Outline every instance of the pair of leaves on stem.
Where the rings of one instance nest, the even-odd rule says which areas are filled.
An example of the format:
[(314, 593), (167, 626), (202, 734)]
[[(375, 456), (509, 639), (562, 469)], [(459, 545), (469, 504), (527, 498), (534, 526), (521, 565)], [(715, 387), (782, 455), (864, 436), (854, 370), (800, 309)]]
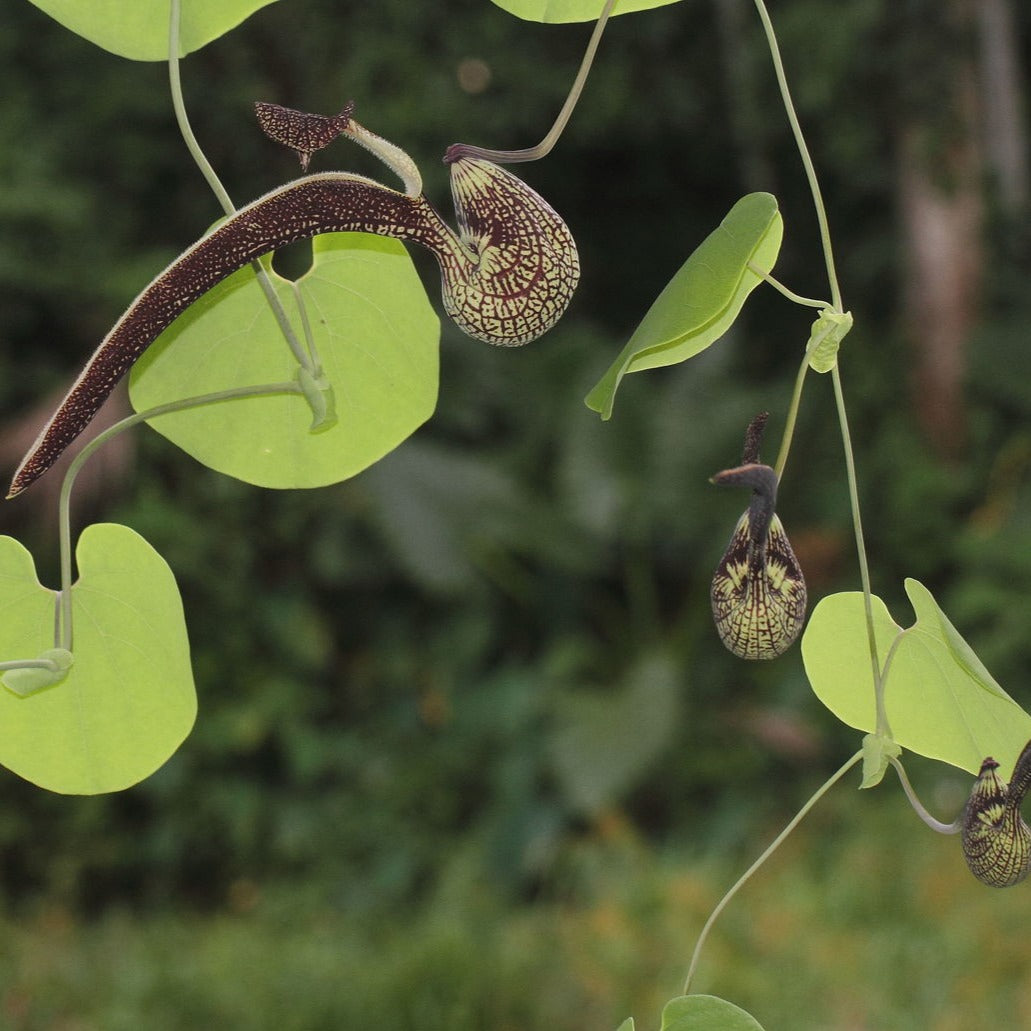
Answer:
[[(882, 665), (885, 710), (891, 730), (891, 739), (878, 738), (873, 676), (865, 623), (863, 594), (853, 591), (823, 598), (813, 611), (801, 644), (806, 673), (817, 697), (845, 724), (870, 732), (867, 741), (873, 751), (894, 755), (901, 747), (978, 774), (961, 822), (964, 855), (972, 873), (989, 886), (1003, 887), (1022, 881), (1031, 866), (1031, 833), (1019, 814), (1021, 804), (1031, 784), (1031, 717), (1000, 687), (938, 605), (929, 591), (916, 580), (906, 579), (905, 588), (917, 619), (905, 630), (894, 622), (880, 597), (871, 598), (877, 652)], [(864, 787), (874, 786), (882, 776), (887, 761), (872, 754), (864, 767)]]
[[(903, 629), (892, 617), (882, 599), (874, 595), (871, 600), (874, 635), (884, 686), (884, 703), (893, 741), (899, 746), (978, 775), (985, 755), (993, 755), (1007, 775), (1031, 736), (1031, 718), (995, 680), (945, 614), (927, 588), (916, 579), (906, 579), (905, 588), (916, 618), (912, 625)], [(865, 732), (877, 732), (875, 691), (862, 592), (842, 592), (822, 598), (813, 611), (800, 644), (807, 678), (820, 701), (843, 723)], [(869, 788), (880, 779), (875, 765), (874, 775), (863, 784)]]
[[(165, 61), (168, 54), (168, 0), (108, 0), (103, 4), (85, 4), (80, 0), (30, 0), (33, 4), (72, 31), (114, 54), (138, 61)], [(182, 0), (180, 58), (216, 39), (274, 0)], [(496, 6), (523, 19), (547, 23), (590, 22), (598, 18), (602, 0), (494, 0)], [(624, 14), (663, 6), (679, 0), (620, 0), (613, 14)]]
[[(337, 425), (319, 435), (308, 432), (312, 414), (298, 395), (267, 396), (218, 405), (160, 417), (154, 427), (205, 464), (240, 479), (272, 487), (310, 487), (349, 477), (393, 448), (431, 414), (436, 402), (438, 322), (407, 254), (399, 243), (362, 234), (332, 234), (315, 240), (313, 269), (296, 285), (271, 274), (286, 310), (296, 315), (296, 290), (316, 319), (321, 358), (327, 373), (346, 388)], [(73, 586), (74, 664), (56, 685), (19, 698), (27, 671), (11, 671), (3, 677), (15, 690), (0, 689), (0, 764), (47, 790), (74, 795), (121, 791), (153, 773), (174, 753), (191, 730), (197, 707), (181, 600), (170, 569), (152, 548), (130, 529), (103, 524), (86, 528), (77, 547), (78, 580)], [(289, 379), (295, 366), (252, 271), (246, 268), (216, 287), (168, 330), (134, 369), (130, 387), (134, 405), (141, 410), (194, 393)], [(0, 537), (0, 658), (45, 656), (53, 644), (55, 593), (39, 585), (30, 555), (13, 539)], [(237, 342), (246, 344), (246, 361), (241, 361)], [(365, 342), (354, 347), (352, 333)]]

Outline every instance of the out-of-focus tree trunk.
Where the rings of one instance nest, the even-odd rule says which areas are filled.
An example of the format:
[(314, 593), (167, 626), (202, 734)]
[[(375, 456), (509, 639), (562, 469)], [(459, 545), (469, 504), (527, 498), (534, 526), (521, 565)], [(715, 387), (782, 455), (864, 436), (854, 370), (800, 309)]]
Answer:
[(984, 221), (979, 156), (973, 134), (932, 158), (927, 152), (921, 127), (911, 126), (903, 132), (899, 146), (898, 186), (906, 265), (904, 299), (906, 328), (914, 350), (913, 390), (914, 410), (921, 427), (932, 447), (945, 457), (955, 457), (962, 449), (965, 437), (964, 389), (966, 346), (978, 317), (983, 263), (982, 233)]
[[(978, 317), (983, 271), (984, 202), (975, 48), (970, 45), (976, 25), (971, 0), (955, 0), (923, 11), (940, 23), (923, 29), (946, 44), (939, 56), (948, 74), (938, 76), (932, 104), (917, 102), (902, 107), (897, 144), (897, 187), (905, 261), (904, 319), (915, 357), (912, 384), (915, 415), (931, 446), (944, 457), (957, 457), (965, 441), (964, 383), (966, 346)], [(919, 75), (919, 65), (900, 70), (903, 84), (907, 75)]]
[(977, 13), (980, 42), (979, 76), (982, 98), (982, 125), (986, 164), (991, 175), (1000, 207), (1005, 216), (1018, 215), (1029, 201), (1028, 137), (1026, 129), (1017, 29), (1012, 0), (978, 0)]

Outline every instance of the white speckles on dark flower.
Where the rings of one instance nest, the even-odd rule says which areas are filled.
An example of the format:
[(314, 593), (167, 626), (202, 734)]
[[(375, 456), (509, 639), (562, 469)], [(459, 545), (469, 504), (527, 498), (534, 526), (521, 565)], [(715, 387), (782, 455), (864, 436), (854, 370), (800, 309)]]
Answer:
[[(365, 232), (419, 243), (435, 254), (441, 270), (444, 307), (460, 327), (470, 335), (495, 345), (520, 345), (536, 338), (552, 327), (566, 309), (579, 278), (579, 263), (574, 240), (564, 222), (537, 193), (502, 168), (481, 159), (463, 158), (451, 164), (452, 188), (461, 239), (449, 228), (422, 195), (412, 196), (351, 173), (326, 173), (303, 178), (270, 193), (233, 215), (173, 262), (135, 300), (95, 352), (16, 472), (8, 496), (15, 496), (46, 471), (89, 422), (120, 379), (140, 355), (179, 314), (212, 287), (253, 260), (296, 241), (331, 232)], [(294, 134), (311, 129), (288, 120), (278, 125), (285, 143), (312, 142)], [(475, 240), (475, 254), (463, 244)]]

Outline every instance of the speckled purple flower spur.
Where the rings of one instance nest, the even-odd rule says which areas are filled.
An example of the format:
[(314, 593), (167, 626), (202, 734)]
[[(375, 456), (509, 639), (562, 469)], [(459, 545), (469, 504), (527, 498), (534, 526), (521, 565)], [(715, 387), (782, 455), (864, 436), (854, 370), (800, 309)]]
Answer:
[(421, 176), (408, 154), (353, 121), (350, 104), (331, 128), (374, 152), (403, 180), (403, 192), (350, 172), (328, 172), (304, 177), (279, 188), (239, 210), (175, 260), (142, 291), (99, 346), (17, 469), (7, 497), (18, 495), (49, 468), (84, 429), (115, 386), (146, 348), (192, 303), (226, 277), (261, 256), (292, 243), (324, 233), (353, 231), (381, 235), (422, 245), (433, 253), (441, 270), (443, 307), (466, 334), (495, 345), (519, 346), (537, 338), (553, 326), (566, 309), (580, 276), (576, 245), (567, 226), (544, 199), (515, 176), (461, 144), (450, 147), (444, 159), (449, 166), (458, 232), (452, 230), (422, 194)]

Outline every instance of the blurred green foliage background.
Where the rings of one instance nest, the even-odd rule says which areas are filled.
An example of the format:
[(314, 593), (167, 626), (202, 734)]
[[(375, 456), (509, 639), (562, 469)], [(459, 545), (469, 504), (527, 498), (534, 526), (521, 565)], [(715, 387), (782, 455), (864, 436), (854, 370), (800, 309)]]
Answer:
[[(183, 590), (200, 700), (198, 725), (180, 752), (150, 780), (119, 796), (65, 799), (0, 776), (0, 1027), (607, 1028), (634, 1011), (642, 1027), (677, 990), (694, 937), (719, 893), (859, 741), (811, 697), (797, 649), (771, 664), (745, 665), (724, 652), (711, 627), (707, 584), (744, 501), (708, 486), (709, 475), (737, 461), (745, 424), (760, 408), (772, 411), (767, 450), (775, 450), (811, 315), (759, 290), (728, 340), (687, 365), (628, 378), (605, 425), (581, 401), (678, 265), (743, 192), (763, 188), (778, 195), (787, 230), (777, 277), (807, 296), (827, 292), (812, 207), (750, 4), (693, 1), (612, 21), (574, 122), (549, 160), (520, 170), (568, 221), (580, 245), (584, 280), (566, 317), (550, 335), (520, 351), (491, 350), (444, 324), (439, 411), (411, 441), (355, 480), (318, 492), (265, 492), (217, 477), (148, 431), (81, 503), (80, 519), (125, 521), (167, 557)], [(857, 317), (843, 360), (875, 587), (905, 624), (904, 575), (926, 582), (1001, 683), (1026, 706), (1031, 584), (1031, 415), (1027, 207), (1004, 203), (985, 172), (977, 312), (964, 354), (961, 403), (944, 414), (964, 432), (946, 448), (921, 421), (901, 202), (899, 142), (916, 125), (931, 148), (956, 141), (941, 92), (973, 47), (937, 3), (846, 0), (781, 0), (772, 10), (828, 206), (846, 299)], [(0, 35), (0, 402), (6, 438), (22, 432), (29, 408), (65, 385), (136, 291), (219, 215), (174, 128), (164, 66), (127, 63), (75, 38), (23, 0), (14, 0)], [(842, 792), (807, 834), (716, 938), (699, 987), (731, 994), (772, 1028), (993, 1027), (1031, 1007), (1027, 960), (972, 953), (974, 942), (1001, 940), (1026, 895), (989, 896), (965, 872), (955, 840), (932, 840), (888, 783), (870, 798)], [(454, 141), (506, 148), (534, 144), (551, 124), (579, 62), (589, 27), (522, 24), (485, 1), (281, 0), (182, 64), (187, 100), (198, 138), (239, 204), (297, 174), (294, 157), (265, 141), (251, 115), (256, 98), (331, 113), (353, 98), (360, 121), (413, 154), (428, 194), (450, 218), (443, 150)], [(830, 382), (811, 377), (778, 507), (816, 598), (858, 584)], [(23, 539), (53, 583), (57, 537), (33, 492), (0, 512), (0, 528)], [(916, 763), (917, 786), (949, 817), (962, 805), (968, 779)], [(338, 142), (314, 163), (386, 177), (369, 155)], [(1016, 4), (1018, 55), (1027, 63), (1031, 10)], [(976, 960), (993, 969), (972, 988), (962, 975)], [(436, 299), (435, 268), (414, 255)], [(304, 253), (286, 253), (281, 268), (303, 269)]]

